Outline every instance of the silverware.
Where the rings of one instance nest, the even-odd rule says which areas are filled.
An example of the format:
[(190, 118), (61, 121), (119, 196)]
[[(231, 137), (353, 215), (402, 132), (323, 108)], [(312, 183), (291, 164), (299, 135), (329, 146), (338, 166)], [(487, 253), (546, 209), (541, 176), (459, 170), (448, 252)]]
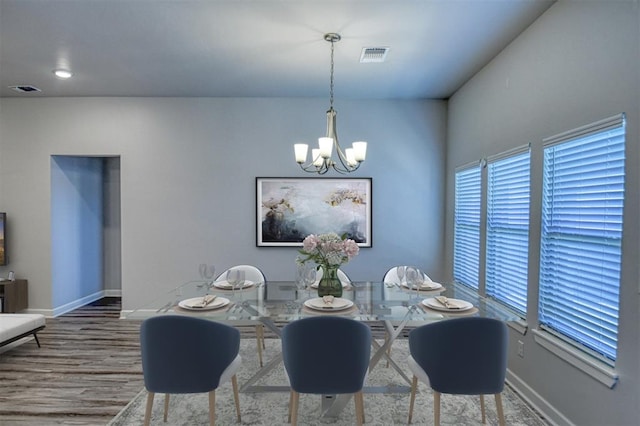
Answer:
[(213, 302), (217, 297), (217, 295), (204, 295), (200, 303), (195, 304), (191, 305), (191, 308), (195, 308), (200, 309), (204, 308)]
[(203, 307), (205, 307), (214, 301), (217, 297), (217, 295), (205, 295), (202, 301)]
[(445, 296), (436, 296), (435, 299), (437, 301), (441, 304), (448, 309), (452, 309), (455, 308), (448, 300)]

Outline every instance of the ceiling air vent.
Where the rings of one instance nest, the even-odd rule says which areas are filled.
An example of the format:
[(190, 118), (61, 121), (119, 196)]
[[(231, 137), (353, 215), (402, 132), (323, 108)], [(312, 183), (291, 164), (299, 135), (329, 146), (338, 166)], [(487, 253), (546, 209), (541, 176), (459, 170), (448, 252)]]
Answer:
[(41, 92), (41, 89), (38, 88), (34, 86), (28, 85), (18, 85), (16, 86), (9, 86), (9, 88), (17, 92), (23, 93), (34, 92)]
[(391, 49), (388, 47), (370, 47), (368, 48), (363, 48), (360, 59), (360, 63), (379, 63), (384, 62), (388, 52)]

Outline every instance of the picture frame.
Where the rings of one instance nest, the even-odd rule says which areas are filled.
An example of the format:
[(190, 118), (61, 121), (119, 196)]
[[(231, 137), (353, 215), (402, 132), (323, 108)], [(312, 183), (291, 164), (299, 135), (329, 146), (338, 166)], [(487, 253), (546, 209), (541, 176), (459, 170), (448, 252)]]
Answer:
[(299, 178), (277, 177), (256, 177), (256, 246), (261, 247), (284, 247), (301, 246), (305, 237), (311, 234), (321, 234), (333, 232), (341, 236), (345, 234), (361, 247), (372, 247), (372, 178)]

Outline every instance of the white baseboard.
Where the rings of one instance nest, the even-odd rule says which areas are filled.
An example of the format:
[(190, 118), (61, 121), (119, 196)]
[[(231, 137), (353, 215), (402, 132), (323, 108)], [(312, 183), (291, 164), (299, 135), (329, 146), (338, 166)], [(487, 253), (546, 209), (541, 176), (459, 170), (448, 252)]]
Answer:
[(22, 312), (33, 314), (41, 314), (47, 317), (56, 317), (74, 310), (104, 297), (121, 297), (121, 289), (107, 289), (89, 295), (52, 309), (28, 309)]
[(103, 290), (103, 297), (121, 297), (122, 293), (121, 289), (105, 289), (107, 290)]
[(507, 372), (506, 381), (519, 395), (523, 399), (547, 421), (554, 426), (576, 426), (544, 398), (533, 389), (510, 370), (508, 368)]

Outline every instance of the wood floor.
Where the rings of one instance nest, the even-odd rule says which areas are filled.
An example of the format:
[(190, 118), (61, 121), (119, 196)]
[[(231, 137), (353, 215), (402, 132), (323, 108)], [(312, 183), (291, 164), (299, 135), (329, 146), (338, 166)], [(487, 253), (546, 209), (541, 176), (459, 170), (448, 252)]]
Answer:
[(34, 340), (0, 354), (0, 425), (106, 425), (143, 387), (143, 383), (139, 347), (139, 322), (119, 319), (120, 305), (118, 299), (105, 299), (57, 318), (48, 318), (46, 328), (38, 334), (42, 348), (38, 348)]

